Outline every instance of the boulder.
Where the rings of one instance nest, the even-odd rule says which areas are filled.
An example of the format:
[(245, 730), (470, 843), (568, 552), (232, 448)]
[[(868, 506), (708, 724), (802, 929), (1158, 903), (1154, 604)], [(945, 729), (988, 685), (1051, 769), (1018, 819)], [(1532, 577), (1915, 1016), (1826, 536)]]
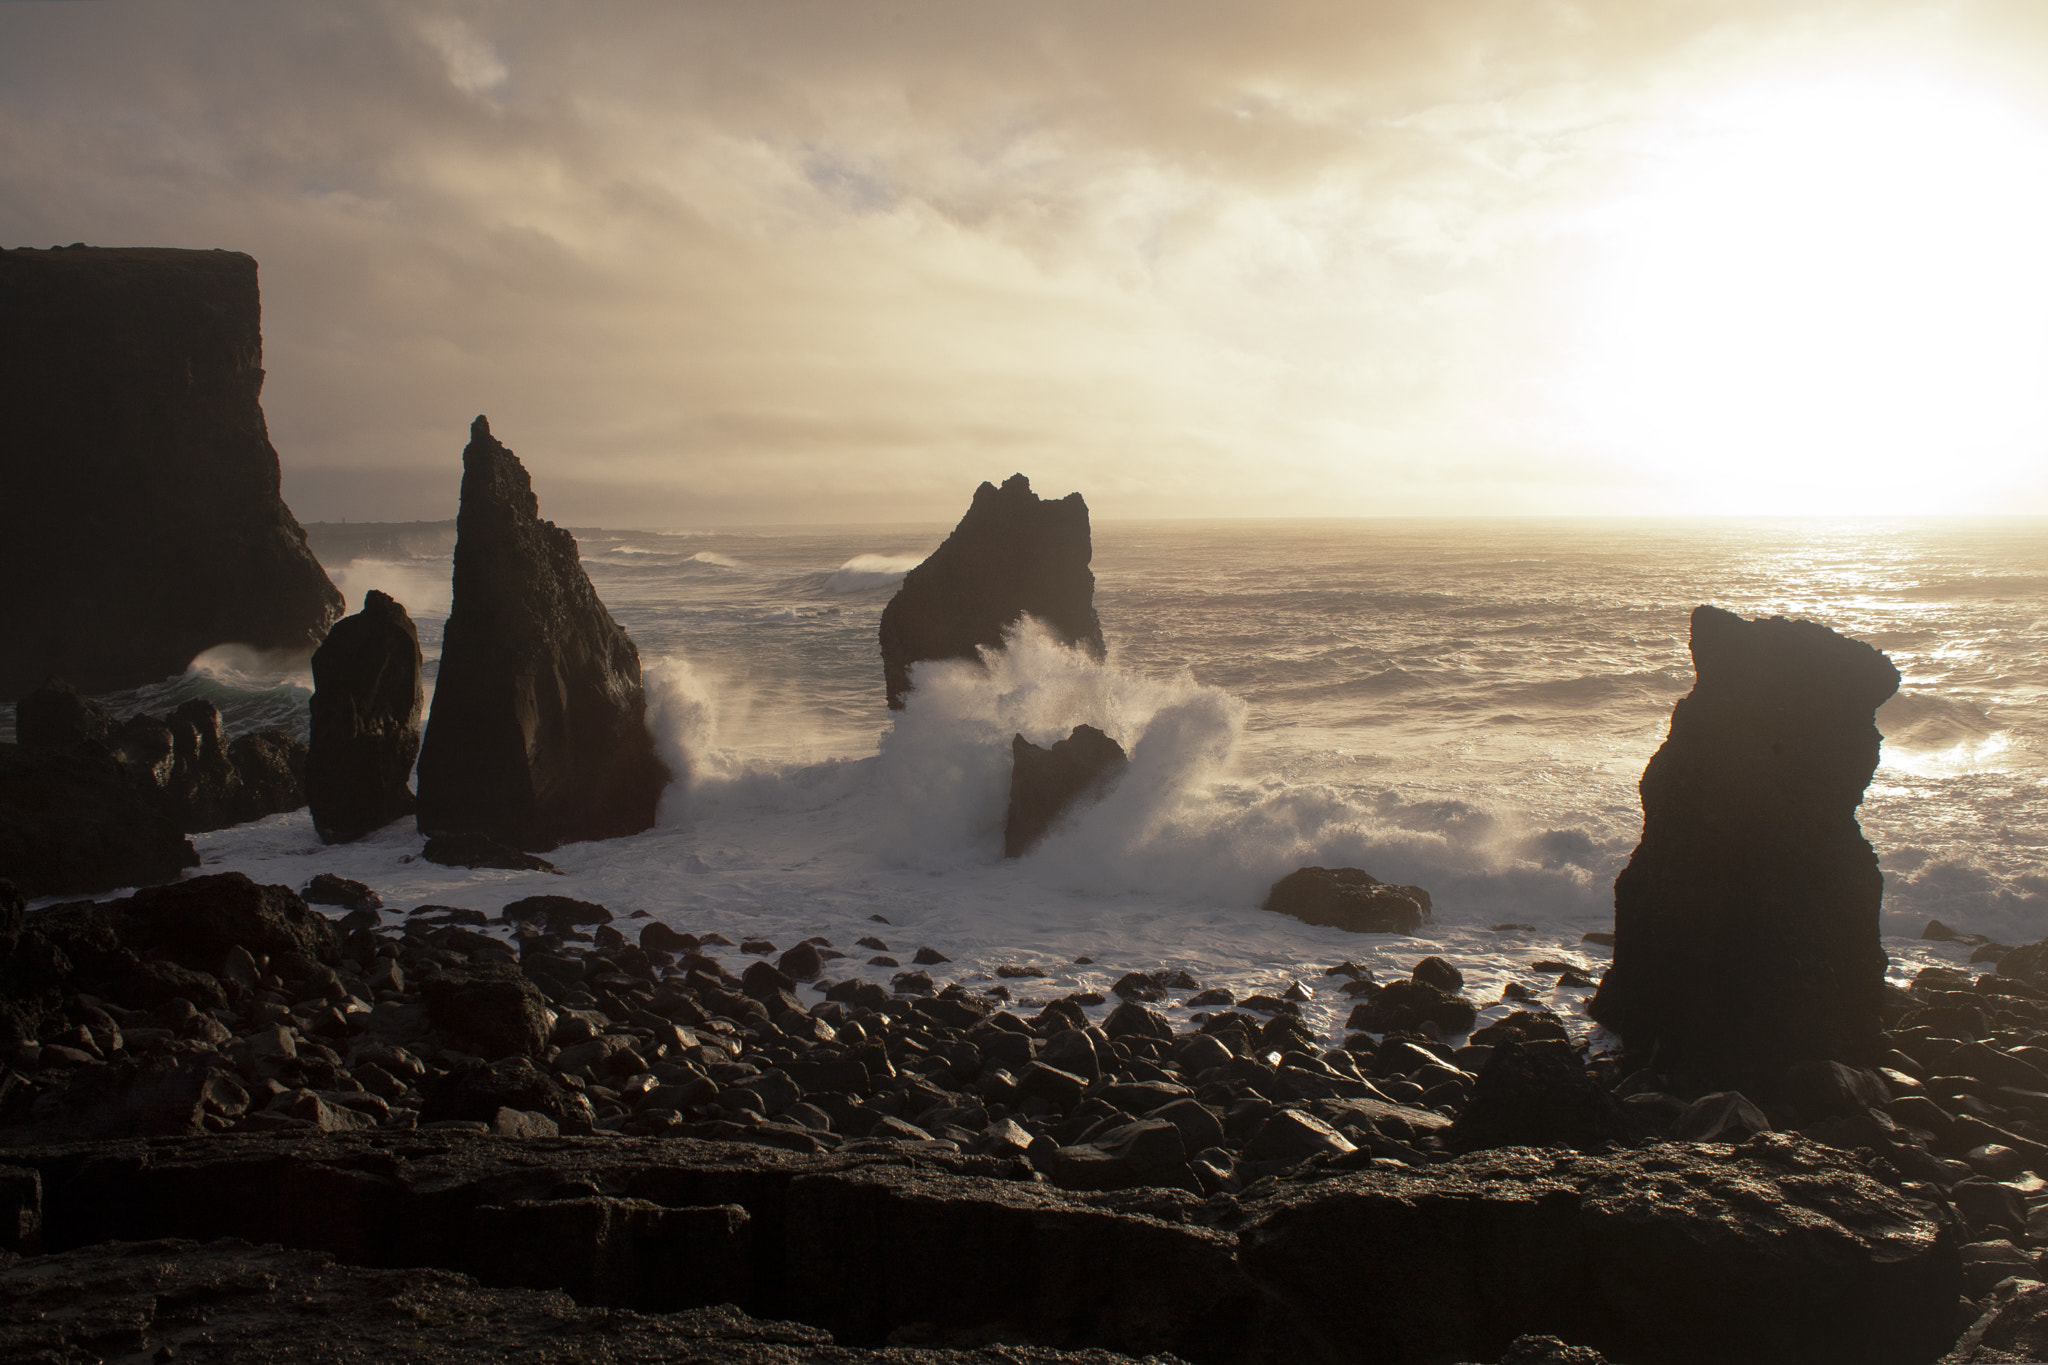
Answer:
[[(229, 741), (217, 706), (197, 697), (178, 706), (166, 720), (171, 738), (171, 763), (159, 789), (186, 833), (201, 833), (224, 828), (306, 805), (301, 782), (305, 769), (306, 745), (281, 730), (269, 729)], [(160, 765), (134, 765), (129, 770), (137, 776), (160, 771)], [(133, 733), (138, 736), (150, 730), (146, 717)]]
[(234, 947), (270, 959), (270, 970), (281, 976), (301, 976), (339, 961), (339, 935), (333, 922), (310, 907), (288, 886), (257, 884), (244, 873), (230, 872), (145, 889), (124, 901), (111, 902), (99, 907), (119, 923), (123, 943), (137, 952), (153, 951), (195, 971), (217, 972)]
[(984, 481), (975, 492), (970, 508), (944, 543), (906, 576), (881, 616), (880, 641), (889, 707), (901, 710), (912, 687), (911, 668), (919, 662), (947, 659), (978, 661), (981, 650), (1001, 649), (1005, 634), (1027, 614), (1045, 624), (1057, 638), (1101, 658), (1105, 654), (1101, 625), (1093, 605), (1092, 549), (1088, 510), (1079, 492), (1054, 502), (1040, 499), (1020, 472), (998, 487)]
[(442, 865), (477, 869), (526, 870), (558, 873), (558, 869), (545, 859), (523, 852), (487, 835), (472, 833), (461, 833), (427, 837), (420, 856), (427, 861)]
[(168, 809), (135, 784), (112, 757), (83, 746), (59, 750), (0, 745), (0, 876), (12, 880), (24, 896), (85, 895), (167, 881), (200, 862), (199, 855)]
[(1419, 887), (1386, 884), (1357, 868), (1302, 867), (1272, 885), (1262, 906), (1265, 910), (1290, 916), (1308, 924), (1323, 925), (1361, 933), (1414, 934), (1431, 916), (1430, 896)]
[(486, 1060), (493, 1061), (514, 1056), (537, 1057), (545, 1054), (550, 1028), (546, 1002), (532, 982), (514, 966), (473, 962), (470, 967), (449, 970), (420, 984), (433, 1023), (460, 1038)]
[(311, 701), (306, 793), (314, 825), (323, 843), (349, 842), (415, 811), (415, 799), (408, 783), (419, 752), (423, 698), (423, 659), (416, 628), (404, 607), (386, 594), (371, 589), (360, 612), (337, 622), (311, 660), (315, 691)]
[(1523, 1042), (1509, 1041), (1494, 1045), (1493, 1054), (1480, 1070), (1470, 1100), (1449, 1129), (1446, 1145), (1459, 1152), (1514, 1146), (1563, 1146), (1589, 1152), (1608, 1142), (1626, 1143), (1636, 1136), (1618, 1101), (1588, 1074), (1581, 1060), (1567, 1042), (1546, 1039)]
[(1771, 618), (1752, 621), (1703, 605), (1691, 617), (1696, 686), (1675, 706), (1668, 738), (1647, 766), (1641, 784), (1644, 837), (1615, 883), (1615, 956), (1588, 1011), (1639, 1056), (1655, 1052), (1661, 1069), (1688, 1072), (1698, 1083), (1771, 1092), (1794, 1062), (1825, 1060), (1871, 1065), (1883, 1055), (1880, 1014), (1886, 962), (1877, 927), (1884, 880), (1855, 815), (1880, 753), (1874, 710), (1897, 689), (1899, 674), (1882, 652), (1811, 622)]
[(436, 690), (418, 765), (418, 826), (427, 836), (479, 833), (519, 849), (543, 851), (571, 841), (617, 837), (647, 829), (669, 776), (647, 730), (638, 650), (601, 603), (582, 568), (574, 536), (541, 518), (527, 471), (478, 416), (465, 452), (451, 610), (444, 632)]
[(75, 744), (108, 745), (117, 723), (110, 710), (80, 692), (64, 678), (52, 676), (18, 700), (16, 708), (16, 742), (27, 748), (65, 748)]
[(1013, 767), (1005, 832), (1005, 857), (1018, 858), (1040, 841), (1069, 809), (1109, 790), (1129, 764), (1123, 748), (1099, 728), (1082, 724), (1047, 749), (1030, 743), (1021, 734), (1013, 738)]
[(197, 654), (226, 642), (301, 652), (314, 648), (344, 606), (280, 495), (280, 469), (259, 402), (263, 376), (256, 261), (226, 251), (72, 248), (0, 251), (0, 468), (0, 581), (38, 587), (0, 595), (0, 698), (18, 698), (56, 672), (91, 693), (134, 687), (182, 673)]

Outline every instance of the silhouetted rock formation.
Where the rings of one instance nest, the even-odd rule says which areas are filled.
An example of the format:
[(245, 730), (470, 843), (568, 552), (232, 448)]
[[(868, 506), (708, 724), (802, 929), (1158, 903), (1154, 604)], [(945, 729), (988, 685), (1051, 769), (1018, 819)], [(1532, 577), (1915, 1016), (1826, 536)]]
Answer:
[(1697, 683), (1675, 707), (1668, 736), (1641, 779), (1644, 837), (1615, 884), (1615, 956), (1589, 1011), (1639, 1055), (1655, 1050), (1661, 1069), (1686, 1069), (1708, 1082), (1769, 1086), (1789, 1063), (1819, 1059), (1870, 1061), (1882, 1053), (1879, 1036), (1885, 955), (1877, 931), (1883, 878), (1855, 815), (1880, 753), (1874, 710), (1896, 690), (1900, 676), (1882, 652), (1813, 623), (1775, 618), (1752, 621), (1703, 605), (1692, 615), (1691, 644)]
[(1046, 623), (1060, 639), (1103, 656), (1102, 627), (1092, 604), (1091, 539), (1087, 506), (1078, 492), (1054, 502), (1035, 496), (1025, 475), (1015, 474), (1000, 487), (982, 482), (967, 513), (941, 547), (908, 574), (884, 611), (879, 632), (889, 707), (900, 710), (911, 687), (910, 666), (933, 659), (979, 659), (979, 649), (1001, 647), (1004, 632), (1027, 614)]
[(337, 622), (311, 660), (315, 689), (310, 706), (311, 724), (306, 793), (316, 831), (329, 844), (355, 840), (415, 810), (415, 800), (408, 784), (419, 749), (424, 692), (422, 678), (423, 657), (415, 627), (404, 607), (386, 594), (371, 589), (361, 612)]
[(1048, 748), (1037, 747), (1018, 735), (1013, 738), (1013, 768), (1005, 831), (1005, 857), (1020, 857), (1047, 834), (1054, 823), (1073, 805), (1112, 786), (1128, 765), (1127, 755), (1115, 741), (1094, 726), (1082, 725)]
[(217, 829), (300, 807), (306, 746), (280, 730), (268, 729), (227, 741), (217, 707), (198, 698), (181, 705), (168, 719), (141, 715), (122, 720), (60, 679), (52, 679), (20, 702), (18, 730), (22, 743), (0, 755), (0, 809), (8, 827), (0, 832), (0, 875), (14, 878), (29, 896), (85, 894), (170, 880), (199, 861), (185, 835)]
[(1427, 892), (1418, 887), (1386, 884), (1357, 868), (1302, 867), (1273, 884), (1261, 908), (1268, 911), (1288, 915), (1309, 924), (1330, 926), (1354, 932), (1412, 935), (1430, 918), (1431, 901)]
[(256, 262), (229, 251), (75, 248), (0, 251), (0, 487), (0, 580), (37, 589), (0, 594), (0, 697), (18, 697), (55, 672), (94, 692), (139, 685), (182, 672), (197, 654), (224, 642), (303, 651), (315, 645), (344, 607), (280, 497), (280, 467), (258, 401), (263, 379)]
[(107, 753), (82, 746), (57, 750), (0, 744), (0, 877), (11, 879), (26, 897), (90, 894), (169, 880), (201, 860), (166, 804), (134, 780)]
[(477, 417), (465, 452), (451, 613), (445, 629), (436, 692), (419, 762), (418, 825), (424, 834), (479, 833), (521, 849), (546, 850), (571, 841), (617, 837), (649, 828), (669, 774), (656, 754), (647, 726), (637, 649), (601, 603), (581, 566), (573, 535), (540, 518), (529, 476), (512, 452), (492, 437), (486, 417)]

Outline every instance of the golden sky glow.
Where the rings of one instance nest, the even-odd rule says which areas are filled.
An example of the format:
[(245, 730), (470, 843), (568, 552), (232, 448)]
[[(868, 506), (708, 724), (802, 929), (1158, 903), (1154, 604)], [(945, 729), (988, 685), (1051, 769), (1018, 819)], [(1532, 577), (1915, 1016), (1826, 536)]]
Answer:
[(974, 482), (1022, 468), (1046, 491), (1084, 490), (1099, 516), (2048, 511), (2048, 5), (1472, 0), (1089, 4), (179, 3), (141, 5), (0, 4), (0, 242), (233, 246), (263, 264), (269, 415), (293, 506), (306, 519), (451, 515), (466, 422), (481, 410), (529, 464), (550, 514), (564, 521), (666, 526), (794, 520), (951, 520)]

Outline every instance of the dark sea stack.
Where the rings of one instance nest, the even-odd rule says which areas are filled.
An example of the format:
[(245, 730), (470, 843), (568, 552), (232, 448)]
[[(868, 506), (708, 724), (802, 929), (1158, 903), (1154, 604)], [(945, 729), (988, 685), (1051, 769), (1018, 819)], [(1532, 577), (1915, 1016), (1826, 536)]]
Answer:
[(1675, 706), (1668, 738), (1647, 766), (1640, 785), (1644, 816), (1643, 839), (1615, 883), (1615, 957), (1589, 1010), (1638, 1056), (1655, 1052), (1660, 1068), (1687, 1069), (1703, 1082), (1769, 1089), (1792, 1063), (1827, 1059), (1868, 1064), (1881, 1056), (1880, 1013), (1886, 959), (1877, 928), (1883, 884), (1874, 850), (1860, 832), (1856, 812), (1880, 754), (1874, 710), (1898, 688), (1899, 674), (1882, 652), (1811, 622), (1773, 618), (1751, 621), (1704, 605), (1691, 616), (1695, 687)]
[(1103, 731), (1087, 724), (1076, 727), (1067, 738), (1045, 748), (1032, 744), (1019, 735), (1013, 738), (1013, 767), (1005, 832), (1005, 857), (1018, 858), (1040, 841), (1069, 809), (1085, 799), (1105, 793), (1129, 765), (1125, 751)]
[(647, 725), (637, 649), (596, 595), (582, 567), (573, 535), (540, 518), (527, 471), (478, 416), (465, 452), (450, 616), (445, 628), (436, 692), (419, 761), (418, 826), (426, 836), (478, 833), (522, 850), (547, 850), (572, 841), (618, 837), (648, 829), (670, 775), (656, 753)]
[(232, 641), (269, 649), (310, 650), (344, 607), (280, 496), (280, 468), (258, 400), (263, 379), (256, 261), (224, 251), (74, 248), (0, 250), (0, 565), (0, 580), (37, 589), (0, 594), (0, 697), (17, 698), (58, 672), (89, 694), (135, 686), (180, 673), (203, 650)]
[(408, 783), (419, 752), (423, 701), (423, 657), (415, 626), (403, 606), (386, 594), (371, 589), (360, 612), (337, 622), (311, 660), (314, 680), (306, 791), (314, 826), (324, 843), (350, 842), (415, 811), (415, 800)]
[(918, 662), (945, 659), (978, 660), (981, 648), (1001, 648), (1004, 633), (1026, 614), (1045, 622), (1060, 639), (1103, 657), (1104, 645), (1100, 622), (1093, 606), (1092, 543), (1087, 505), (1078, 492), (1053, 502), (1034, 495), (1024, 474), (1015, 474), (1000, 487), (982, 482), (967, 513), (941, 547), (908, 574), (882, 614), (880, 637), (889, 707), (900, 710), (911, 687), (910, 668)]
[(1431, 898), (1421, 887), (1388, 885), (1358, 868), (1303, 867), (1274, 883), (1261, 907), (1266, 911), (1288, 915), (1309, 924), (1335, 927), (1352, 932), (1412, 935), (1431, 917)]

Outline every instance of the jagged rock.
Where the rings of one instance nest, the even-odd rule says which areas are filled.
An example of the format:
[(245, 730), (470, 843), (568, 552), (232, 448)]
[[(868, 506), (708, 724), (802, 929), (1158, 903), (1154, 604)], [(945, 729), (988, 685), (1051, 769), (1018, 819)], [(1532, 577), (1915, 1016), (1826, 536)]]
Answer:
[(582, 568), (573, 535), (540, 518), (529, 476), (512, 452), (492, 437), (486, 418), (477, 417), (465, 452), (451, 612), (444, 631), (436, 691), (418, 766), (418, 825), (429, 836), (475, 832), (525, 850), (548, 850), (570, 841), (616, 837), (647, 829), (669, 776), (647, 730), (638, 651), (599, 600)]
[(379, 910), (382, 905), (381, 897), (365, 883), (330, 873), (321, 873), (315, 875), (302, 890), (301, 895), (310, 904), (334, 905), (350, 910)]
[(1060, 639), (1101, 658), (1105, 652), (1101, 626), (1092, 602), (1091, 537), (1087, 507), (1078, 491), (1056, 502), (1039, 499), (1023, 474), (1015, 474), (999, 488), (985, 481), (976, 490), (971, 506), (944, 543), (908, 574), (884, 610), (879, 629), (889, 707), (901, 710), (912, 687), (911, 667), (919, 662), (948, 659), (978, 661), (982, 649), (1001, 649), (1005, 634), (1026, 614), (1042, 622)]
[(62, 750), (0, 745), (0, 873), (29, 897), (87, 894), (166, 881), (199, 864), (199, 855), (163, 803), (144, 793), (111, 757), (84, 746)]
[(1674, 708), (1670, 733), (1641, 778), (1644, 837), (1616, 882), (1615, 957), (1588, 1011), (1636, 1053), (1656, 1052), (1661, 1067), (1686, 1069), (1708, 1083), (1770, 1089), (1792, 1062), (1829, 1059), (1867, 1065), (1881, 1057), (1880, 1012), (1886, 958), (1877, 933), (1883, 881), (1874, 852), (1859, 830), (1855, 813), (1880, 755), (1874, 710), (1897, 689), (1899, 674), (1882, 652), (1810, 622), (1772, 618), (1749, 621), (1709, 605), (1691, 616), (1696, 685)]
[(327, 844), (352, 841), (414, 811), (416, 802), (408, 783), (419, 752), (423, 698), (423, 659), (416, 628), (404, 607), (386, 594), (371, 589), (360, 612), (337, 622), (311, 660), (315, 691), (311, 701), (306, 793), (316, 831)]
[(16, 742), (26, 748), (65, 748), (77, 744), (108, 745), (117, 723), (106, 707), (79, 692), (69, 681), (53, 676), (19, 699), (16, 708)]
[(263, 380), (256, 262), (246, 255), (221, 251), (75, 248), (0, 252), (0, 468), (0, 581), (37, 588), (0, 594), (0, 697), (20, 697), (54, 672), (92, 693), (137, 686), (183, 672), (195, 656), (216, 645), (237, 642), (268, 649), (310, 650), (342, 611), (342, 600), (306, 546), (305, 535), (281, 499), (279, 459), (268, 438), (258, 398)]
[(166, 718), (172, 741), (171, 767), (161, 789), (181, 827), (189, 834), (213, 831), (305, 805), (301, 781), (305, 766), (306, 745), (280, 730), (271, 729), (228, 740), (218, 707), (202, 698), (182, 703)]
[(1018, 858), (1040, 841), (1071, 807), (1108, 791), (1129, 765), (1124, 751), (1117, 742), (1095, 726), (1080, 725), (1065, 739), (1045, 748), (1029, 743), (1021, 734), (1013, 738), (1013, 766), (1005, 831), (1005, 857)]
[(144, 889), (125, 901), (103, 903), (102, 911), (119, 917), (124, 943), (140, 952), (154, 950), (184, 966), (199, 971), (216, 972), (234, 948), (269, 957), (272, 971), (281, 975), (303, 975), (319, 966), (331, 966), (339, 960), (339, 937), (332, 921), (312, 909), (288, 886), (257, 884), (244, 873), (230, 872)]
[(1267, 911), (1289, 915), (1305, 923), (1335, 927), (1353, 932), (1412, 935), (1430, 918), (1431, 902), (1427, 892), (1415, 886), (1396, 886), (1382, 882), (1357, 868), (1302, 867), (1275, 882), (1262, 905)]

